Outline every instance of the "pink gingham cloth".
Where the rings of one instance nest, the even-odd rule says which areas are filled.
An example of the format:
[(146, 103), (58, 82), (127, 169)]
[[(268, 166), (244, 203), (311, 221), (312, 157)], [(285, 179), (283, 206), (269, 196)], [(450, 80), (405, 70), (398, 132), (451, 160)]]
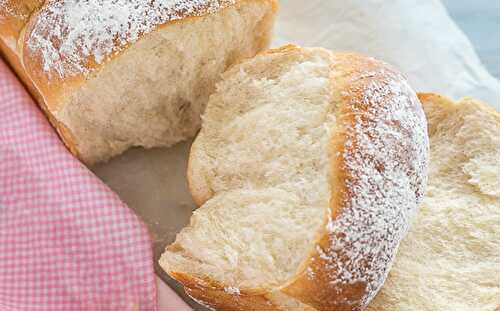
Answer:
[[(149, 236), (145, 227), (133, 212), (106, 186), (84, 166), (70, 155), (31, 98), (10, 70), (0, 59), (0, 311), (23, 310), (158, 310), (156, 280), (153, 268), (152, 250)], [(186, 306), (168, 289), (162, 288), (163, 302), (171, 295), (179, 307), (172, 307), (167, 310), (185, 310)]]

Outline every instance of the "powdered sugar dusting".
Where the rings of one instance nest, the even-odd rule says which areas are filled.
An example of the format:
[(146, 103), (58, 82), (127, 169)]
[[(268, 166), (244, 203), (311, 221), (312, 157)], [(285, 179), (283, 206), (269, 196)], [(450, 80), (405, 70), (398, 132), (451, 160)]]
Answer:
[(224, 289), (226, 293), (233, 295), (240, 295), (240, 289), (236, 287), (225, 287)]
[(8, 5), (8, 4), (7, 0), (0, 0), (0, 7), (3, 11), (10, 12), (11, 10)]
[(199, 16), (215, 12), (225, 7), (235, 3), (235, 0), (139, 0), (135, 1), (127, 0), (49, 0), (38, 16), (28, 40), (28, 46), (32, 53), (39, 56), (43, 65), (43, 69), (50, 74), (54, 73), (62, 77), (72, 76), (83, 73), (88, 73), (89, 64), (94, 63), (100, 64), (109, 56), (120, 51), (128, 44), (137, 41), (141, 35), (154, 30), (156, 26), (188, 16)]
[[(368, 75), (354, 77), (352, 83), (353, 87), (345, 93), (345, 100), (350, 101), (350, 117), (355, 118), (354, 126), (346, 130), (345, 151), (338, 155), (343, 161), (346, 178), (346, 188), (341, 205), (345, 208), (337, 215), (330, 214), (327, 229), (331, 236), (331, 245), (328, 249), (317, 248), (318, 256), (326, 265), (330, 272), (329, 279), (333, 288), (342, 296), (342, 291), (352, 285), (362, 283), (366, 284), (365, 295), (357, 301), (344, 301), (349, 304), (364, 306), (373, 298), (382, 285), (389, 271), (401, 240), (405, 236), (411, 221), (424, 194), (427, 172), (429, 147), (425, 117), (415, 94), (401, 76), (385, 69), (381, 69)], [(361, 88), (358, 82), (368, 77), (375, 77)], [(363, 93), (363, 97), (352, 95), (356, 93)]]
[(0, 0), (0, 8), (5, 11), (7, 12), (11, 11), (10, 10), (7, 5), (7, 0)]
[(7, 1), (9, 0), (0, 0), (0, 21), (2, 21), (5, 19), (6, 19), (11, 16), (15, 16), (17, 15), (15, 11), (13, 10), (11, 4)]

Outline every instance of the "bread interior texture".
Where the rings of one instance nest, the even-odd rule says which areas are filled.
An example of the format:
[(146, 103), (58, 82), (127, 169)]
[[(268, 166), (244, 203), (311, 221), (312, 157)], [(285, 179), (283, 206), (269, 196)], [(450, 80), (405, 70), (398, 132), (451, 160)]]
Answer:
[(171, 271), (181, 271), (201, 277), (208, 277), (230, 287), (243, 288), (271, 288), (282, 285), (294, 275), (311, 250), (319, 230), (323, 223), (330, 196), (329, 175), (329, 148), (330, 132), (335, 128), (335, 111), (329, 54), (317, 50), (303, 55), (292, 54), (287, 56), (270, 54), (230, 70), (211, 99), (205, 115), (203, 129), (196, 142), (205, 160), (204, 181), (214, 195), (195, 212), (190, 225), (179, 234), (176, 241), (162, 257), (162, 265)]
[(428, 120), (431, 152), (427, 193), (415, 222), (407, 237), (401, 244), (397, 259), (383, 288), (368, 309), (373, 311), (386, 310), (495, 310), (500, 307), (500, 244), (499, 240), (500, 224), (500, 116), (491, 109), (470, 99), (466, 99), (455, 104), (443, 98), (436, 97), (423, 100), (423, 106)]
[(251, 57), (267, 46), (272, 20), (271, 4), (266, 1), (245, 1), (244, 4), (229, 7), (218, 13), (169, 23), (146, 35), (97, 71), (89, 75), (81, 87), (69, 96), (64, 98), (64, 104), (56, 114), (57, 118), (69, 128), (75, 138), (78, 149), (85, 162), (92, 163), (104, 160), (133, 146), (151, 147), (168, 146), (193, 136), (200, 127), (200, 116), (221, 75), (231, 64), (244, 58)]

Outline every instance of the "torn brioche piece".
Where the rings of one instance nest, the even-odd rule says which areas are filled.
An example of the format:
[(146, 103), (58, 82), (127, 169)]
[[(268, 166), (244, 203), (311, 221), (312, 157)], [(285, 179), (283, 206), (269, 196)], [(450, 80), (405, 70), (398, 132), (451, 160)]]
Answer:
[(288, 46), (262, 54), (235, 67), (225, 73), (204, 114), (202, 129), (193, 146), (190, 158), (189, 181), (194, 198), (201, 206), (193, 215), (189, 226), (184, 229), (161, 257), (160, 264), (169, 275), (183, 284), (187, 293), (201, 303), (219, 310), (359, 310), (365, 307), (381, 287), (423, 195), (427, 176), (428, 144), (426, 120), (417, 96), (402, 76), (387, 65), (374, 59), (351, 53), (333, 53), (324, 49)]
[(467, 311), (484, 310), (495, 311), (500, 309), (500, 114), (485, 104), (471, 98), (466, 98), (456, 102), (436, 94), (419, 94), (428, 121), (431, 152), (428, 187), (420, 211), (410, 232), (401, 245), (399, 253), (385, 285), (368, 309), (372, 311), (390, 310), (413, 311), (442, 310), (460, 310)]
[(199, 130), (201, 114), (222, 73), (231, 65), (266, 49), (270, 41), (273, 23), (277, 8), (277, 0), (96, 0), (88, 1), (66, 0), (49, 1), (43, 0), (2, 0), (0, 7), (0, 50), (33, 94), (70, 150), (87, 164), (104, 161), (134, 146), (151, 147), (168, 146), (193, 136)]

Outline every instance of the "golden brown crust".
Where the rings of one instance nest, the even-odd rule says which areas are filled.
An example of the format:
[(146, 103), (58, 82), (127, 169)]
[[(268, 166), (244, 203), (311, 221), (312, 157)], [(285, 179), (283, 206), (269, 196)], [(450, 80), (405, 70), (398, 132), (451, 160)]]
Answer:
[[(356, 154), (356, 145), (347, 145), (347, 132), (356, 127), (356, 114), (368, 115), (369, 107), (362, 104), (368, 88), (374, 81), (383, 81), (384, 75), (376, 75), (368, 76), (362, 79), (357, 79), (365, 72), (377, 72), (383, 66), (380, 62), (354, 54), (342, 53), (335, 56), (336, 60), (333, 71), (344, 73), (334, 79), (334, 85), (337, 85), (339, 91), (334, 97), (339, 99), (342, 104), (337, 111), (337, 128), (332, 138), (331, 153), (331, 179), (332, 197), (330, 201), (330, 208), (333, 219), (341, 215), (345, 206), (345, 202), (358, 195), (347, 186), (347, 181), (359, 178), (346, 170), (346, 160), (343, 154)], [(358, 282), (342, 284), (336, 284), (334, 289), (331, 284), (331, 278), (332, 270), (327, 259), (322, 258), (322, 254), (315, 250), (309, 259), (308, 264), (291, 284), (282, 290), (319, 310), (359, 310), (363, 308), (363, 298), (366, 294), (367, 284), (363, 282)], [(336, 236), (328, 233), (325, 223), (321, 237), (316, 244), (326, 253), (332, 253), (336, 244)], [(313, 279), (307, 274), (307, 269), (313, 272)]]
[[(345, 305), (339, 302), (344, 301), (348, 301), (354, 297), (359, 297), (355, 300), (359, 300), (365, 292), (365, 286), (358, 284), (342, 291), (341, 297), (337, 292), (335, 299), (332, 299), (332, 291), (328, 290), (330, 281), (329, 276), (330, 272), (326, 263), (318, 252), (314, 251), (295, 279), (287, 286), (282, 290), (287, 294), (295, 297), (319, 310), (353, 310), (360, 306), (355, 306)], [(337, 128), (331, 142), (330, 150), (331, 158), (331, 171), (330, 180), (331, 188), (334, 189), (330, 203), (330, 208), (332, 215), (339, 215), (342, 211), (343, 196), (348, 193), (345, 181), (347, 175), (343, 168), (344, 166), (342, 157), (335, 156), (339, 151), (349, 149), (345, 146), (346, 138), (346, 131), (355, 125), (354, 117), (346, 103), (350, 102), (350, 96), (356, 95), (348, 91), (343, 91), (352, 88), (356, 90), (355, 93), (362, 94), (364, 90), (363, 86), (348, 85), (346, 77), (337, 77), (333, 83), (338, 86), (336, 95), (334, 93), (334, 102), (343, 102), (342, 106), (337, 109), (336, 117), (337, 119)], [(336, 57), (343, 57), (345, 62), (338, 62), (338, 64), (342, 64), (341, 68), (335, 68), (341, 72), (348, 72), (352, 70), (362, 68), (356, 62), (356, 56), (347, 54), (341, 54)], [(332, 237), (326, 230), (327, 221), (325, 218), (325, 223), (319, 235), (319, 238), (316, 243), (322, 249), (328, 249), (335, 244)], [(312, 279), (307, 273), (307, 269), (312, 269), (315, 273)], [(352, 62), (352, 68), (348, 68)], [(363, 68), (367, 70), (370, 68)]]
[[(33, 35), (35, 27), (40, 15), (46, 10), (49, 3), (47, 3), (33, 14), (26, 26), (26, 34), (23, 39), (24, 43), (22, 54), (23, 61), (26, 68), (37, 87), (44, 96), (50, 111), (56, 111), (61, 109), (61, 99), (65, 94), (69, 94), (83, 84), (87, 78), (88, 73), (94, 74), (102, 68), (108, 63), (118, 57), (137, 41), (127, 43), (118, 50), (106, 56), (103, 62), (99, 63), (95, 62), (93, 55), (81, 58), (87, 73), (83, 72), (63, 77), (51, 71), (45, 70), (42, 55), (38, 51), (34, 51), (28, 46), (28, 42)], [(210, 13), (208, 12), (203, 15), (197, 15), (196, 12), (180, 12), (181, 19), (173, 20), (157, 25), (152, 32), (179, 23), (185, 23), (194, 21)], [(246, 2), (254, 1), (256, 0), (238, 0), (235, 4), (223, 8), (220, 12), (231, 7), (242, 5)], [(277, 9), (277, 0), (257, 0), (259, 1), (271, 3), (275, 13)], [(144, 39), (149, 34), (141, 34), (139, 40)], [(56, 42), (51, 42), (55, 45), (59, 44)], [(202, 6), (199, 10), (203, 10)]]
[(201, 304), (211, 308), (216, 308), (217, 310), (228, 311), (250, 310), (261, 311), (272, 311), (277, 310), (277, 306), (270, 301), (266, 296), (267, 292), (264, 290), (258, 290), (242, 291), (237, 294), (231, 293), (224, 289), (224, 286), (219, 283), (212, 280), (198, 278), (181, 273), (172, 273), (171, 276), (185, 286), (185, 290), (188, 295)]
[(32, 93), (34, 97), (39, 98), (39, 96), (34, 88), (27, 75), (21, 63), (17, 53), (9, 47), (8, 47), (6, 42), (3, 37), (0, 41), (0, 55), (7, 61), (10, 66), (18, 76), (25, 86), (29, 88), (30, 93)]
[[(347, 209), (352, 208), (347, 202), (354, 201), (364, 194), (355, 192), (360, 188), (350, 188), (346, 185), (359, 183), (359, 171), (351, 169), (349, 155), (359, 153), (359, 144), (368, 143), (359, 137), (360, 133), (352, 134), (353, 130), (359, 126), (366, 127), (370, 122), (375, 123), (379, 113), (386, 108), (385, 103), (391, 109), (399, 105), (397, 97), (402, 94), (389, 88), (391, 82), (404, 79), (385, 64), (370, 58), (351, 53), (334, 54), (332, 82), (335, 86), (336, 92), (333, 97), (333, 104), (340, 103), (336, 110), (337, 114), (337, 123), (331, 142), (331, 181), (332, 197), (330, 201), (329, 213), (320, 232), (312, 252), (304, 262), (293, 279), (276, 290), (290, 299), (307, 305), (317, 310), (362, 310), (379, 288), (373, 288), (374, 281), (379, 287), (378, 281), (367, 276), (367, 281), (337, 282), (341, 271), (334, 271), (339, 267), (335, 261), (348, 257), (347, 252), (352, 251), (349, 244), (345, 244), (340, 251), (335, 249), (341, 237), (330, 230), (331, 221), (339, 218)], [(270, 310), (286, 310), (272, 302), (273, 290), (257, 289), (231, 293), (226, 292), (223, 286), (210, 280), (201, 280), (192, 276), (170, 271), (169, 274), (183, 284), (187, 292), (197, 299), (221, 310), (263, 310), (264, 306)], [(399, 161), (409, 163), (416, 152), (428, 150), (427, 140), (422, 141), (423, 146), (413, 146), (417, 138), (411, 136), (414, 132), (406, 133), (409, 124), (392, 124), (393, 128), (403, 133), (401, 137), (408, 136), (408, 149), (395, 147), (396, 152), (392, 155)], [(419, 128), (425, 128), (425, 120), (417, 99), (411, 98), (408, 112), (416, 115)], [(384, 98), (366, 99), (374, 85), (389, 89)], [(264, 52), (260, 55), (276, 53), (293, 53), (301, 48), (291, 45)], [(211, 195), (200, 195), (203, 191), (197, 190), (193, 193), (198, 204), (205, 202)], [(193, 170), (201, 166), (197, 164), (191, 167), (190, 172), (191, 184), (200, 183), (199, 176), (194, 176)], [(390, 262), (385, 262), (384, 270), (375, 276), (385, 278), (386, 269), (390, 267)], [(413, 189), (417, 197), (424, 195), (420, 184)], [(361, 259), (366, 270), (374, 269), (369, 261)], [(193, 156), (198, 157), (199, 153), (191, 156), (190, 161), (194, 161)], [(418, 170), (415, 174), (426, 175)], [(325, 255), (336, 254), (333, 258)], [(381, 119), (389, 123), (390, 119)], [(427, 159), (425, 153), (422, 159)], [(202, 186), (207, 181), (201, 181)], [(410, 167), (407, 172), (412, 172)], [(383, 174), (384, 168), (380, 168)]]
[[(42, 108), (65, 144), (72, 153), (80, 158), (77, 140), (69, 127), (58, 121), (55, 115), (61, 108), (64, 103), (65, 98), (74, 93), (89, 77), (82, 73), (63, 77), (51, 74), (44, 69), (42, 57), (36, 51), (32, 51), (28, 45), (30, 39), (41, 14), (55, 3), (42, 0), (6, 0), (6, 5), (0, 8), (0, 49), (5, 57)], [(95, 74), (108, 63), (117, 57), (133, 43), (128, 43), (121, 48), (119, 52), (108, 55), (102, 63), (98, 64), (90, 56), (82, 60), (90, 74)], [(202, 16), (193, 12), (182, 11), (180, 19), (163, 23), (156, 26), (153, 31), (178, 23), (193, 21)], [(259, 1), (270, 3), (275, 13), (278, 5), (277, 0), (238, 0), (232, 7), (250, 1)], [(148, 34), (141, 34), (140, 39), (146, 38)], [(15, 50), (8, 47), (15, 42)], [(56, 46), (59, 42), (51, 42)]]
[(0, 35), (2, 39), (9, 38), (15, 38), (17, 42), (17, 40), (21, 31), (29, 20), (31, 14), (40, 8), (45, 1), (46, 0), (4, 0), (0, 9)]
[[(429, 136), (432, 136), (437, 129), (431, 125), (433, 125), (441, 123), (437, 120), (442, 120), (446, 118), (449, 113), (451, 113), (457, 109), (456, 105), (451, 99), (441, 95), (430, 93), (420, 93), (416, 95), (418, 95), (419, 99), (422, 103), (428, 119), (428, 128)], [(426, 103), (438, 103), (438, 105), (430, 104)], [(433, 111), (427, 111), (431, 109)]]
[(26, 71), (22, 60), (23, 40), (25, 33), (26, 26), (29, 22), (32, 15), (36, 13), (42, 6), (46, 0), (6, 0), (3, 6), (0, 7), (0, 52), (7, 61), (11, 67), (47, 116), (50, 122), (59, 134), (63, 141), (73, 154), (78, 155), (77, 149), (70, 131), (61, 123), (57, 121), (53, 114), (49, 112), (46, 101), (33, 82), (28, 72)]
[(464, 103), (474, 107), (478, 110), (484, 111), (494, 116), (500, 123), (500, 114), (491, 106), (471, 97), (465, 97), (456, 102), (445, 96), (433, 93), (417, 93), (418, 97), (421, 102), (426, 114), (428, 121), (428, 128), (429, 136), (433, 135), (437, 129), (436, 127), (441, 123), (440, 120), (444, 120), (449, 115), (460, 109), (460, 105)]
[(33, 15), (37, 13), (46, 1), (44, 0), (6, 0), (3, 6), (0, 7), (0, 52), (7, 61), (11, 67), (47, 116), (50, 122), (59, 134), (61, 138), (70, 151), (78, 157), (78, 154), (74, 138), (68, 128), (63, 124), (57, 121), (54, 115), (48, 110), (47, 102), (42, 94), (33, 82), (29, 73), (25, 68), (23, 64), (23, 49), (26, 26), (30, 21)]
[(30, 16), (34, 12), (43, 4), (44, 0), (5, 0), (2, 6), (0, 6), (0, 52), (25, 85), (37, 100), (41, 100), (41, 96), (37, 91), (24, 69), (20, 50), (18, 44), (19, 39), (23, 36), (23, 30), (25, 26), (29, 21)]
[[(497, 238), (482, 233), (491, 230), (491, 221), (493, 214), (497, 215), (500, 210), (497, 197), (481, 188), (485, 177), (484, 172), (478, 172), (477, 168), (487, 168), (488, 176), (499, 176), (494, 173), (500, 166), (495, 151), (500, 149), (495, 141), (500, 129), (500, 114), (491, 106), (478, 100), (467, 97), (456, 101), (438, 94), (428, 93), (417, 93), (428, 120), (428, 130), (432, 148), (432, 167), (429, 179), (429, 191), (424, 202), (422, 213), (412, 229), (408, 240), (404, 242), (387, 283), (368, 308), (372, 311), (409, 309), (418, 310), (496, 310), (500, 305), (500, 291), (498, 277), (492, 279), (491, 273), (499, 264), (495, 264), (498, 252), (495, 246)], [(481, 265), (476, 265), (478, 251), (481, 252)], [(473, 168), (465, 168), (471, 163), (478, 165)], [(437, 262), (433, 262), (436, 256), (443, 257)], [(462, 247), (464, 243), (475, 247)], [(473, 182), (473, 178), (478, 178), (479, 182)], [(490, 182), (495, 183), (494, 177)]]

